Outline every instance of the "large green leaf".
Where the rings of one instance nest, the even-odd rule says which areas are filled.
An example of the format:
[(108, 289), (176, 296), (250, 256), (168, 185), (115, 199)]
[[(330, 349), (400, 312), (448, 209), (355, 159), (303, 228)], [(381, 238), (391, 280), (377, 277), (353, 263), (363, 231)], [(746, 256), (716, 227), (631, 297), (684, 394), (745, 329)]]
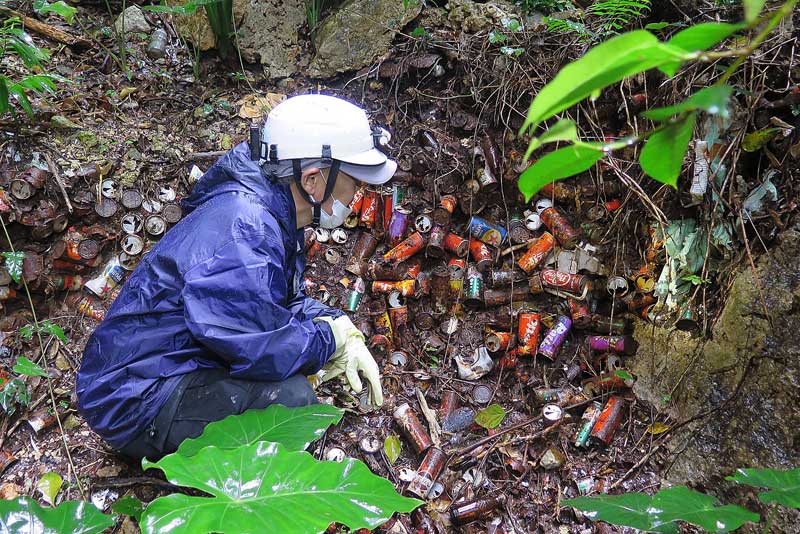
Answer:
[(578, 136), (576, 124), (573, 120), (567, 119), (562, 119), (546, 130), (546, 132), (537, 138), (532, 139), (526, 152), (525, 159), (527, 159), (533, 151), (544, 144), (557, 141), (570, 141), (574, 142), (578, 140)]
[(76, 8), (67, 4), (62, 0), (60, 0), (51, 4), (46, 0), (34, 0), (33, 7), (35, 12), (39, 14), (43, 14), (51, 12), (61, 16), (65, 19), (68, 24), (72, 24), (74, 17), (77, 12)]
[(36, 489), (40, 491), (45, 501), (52, 506), (54, 506), (56, 498), (63, 484), (63, 478), (57, 473), (51, 471), (44, 474), (39, 480), (36, 485)]
[(201, 6), (205, 6), (213, 4), (221, 3), (225, 0), (190, 0), (182, 5), (152, 5), (142, 6), (142, 11), (147, 11), (173, 14), (190, 15), (197, 11)]
[(498, 427), (502, 422), (506, 414), (505, 410), (498, 404), (493, 404), (481, 410), (475, 415), (475, 423), (485, 428), (490, 429)]
[(9, 534), (98, 534), (107, 528), (114, 525), (113, 518), (102, 513), (90, 503), (81, 501), (72, 501), (64, 502), (56, 508), (43, 508), (37, 502), (26, 497), (20, 497), (14, 500), (0, 500), (0, 533)]
[(0, 75), (0, 115), (4, 114), (9, 111), (9, 94), (7, 82), (7, 77)]
[(744, 9), (745, 15), (745, 19), (747, 23), (751, 23), (755, 22), (758, 18), (767, 0), (743, 0)]
[(280, 442), (287, 450), (304, 450), (309, 443), (321, 437), (329, 426), (340, 422), (343, 411), (331, 405), (317, 404), (309, 406), (290, 408), (280, 405), (272, 405), (264, 409), (246, 411), (242, 414), (230, 416), (206, 426), (202, 434), (196, 438), (185, 440), (179, 447), (177, 453), (186, 456), (192, 456), (207, 446), (213, 445), (220, 449), (232, 449), (262, 441)]
[(658, 181), (671, 186), (677, 188), (677, 179), (680, 173), (684, 156), (693, 133), (696, 117), (696, 113), (692, 113), (669, 125), (649, 138), (640, 156), (640, 163), (643, 171), (650, 176)]
[(544, 186), (557, 180), (572, 176), (591, 168), (593, 164), (603, 156), (603, 152), (599, 148), (594, 148), (586, 144), (580, 144), (567, 147), (548, 153), (525, 170), (519, 178), (519, 188), (528, 200)]
[[(691, 26), (677, 33), (667, 41), (667, 44), (673, 47), (681, 49), (688, 53), (694, 53), (707, 50), (732, 34), (746, 27), (741, 24), (717, 23), (702, 23)], [(668, 62), (658, 67), (663, 72), (668, 76), (674, 76), (681, 64), (680, 60), (675, 62)]]
[(602, 495), (564, 500), (562, 504), (574, 507), (582, 511), (592, 520), (601, 520), (612, 524), (631, 527), (644, 531), (666, 533), (678, 533), (679, 529), (676, 521), (685, 521), (702, 527), (711, 532), (728, 532), (736, 529), (748, 521), (759, 522), (759, 515), (734, 505), (716, 506), (716, 498), (690, 490), (682, 485), (662, 490), (652, 497), (642, 493), (630, 493), (619, 495)]
[(536, 96), (530, 106), (526, 120), (521, 130), (535, 129), (540, 123), (600, 90), (627, 77), (667, 63), (681, 62), (686, 55), (685, 50), (662, 43), (652, 34), (644, 30), (637, 30), (614, 37), (592, 49), (583, 56), (564, 67)]
[(366, 528), (372, 529), (388, 520), (395, 511), (410, 512), (423, 502), (398, 495), (390, 482), (371, 473), (367, 466), (354, 458), (340, 462), (319, 462), (305, 451), (289, 451), (276, 443), (262, 442), (232, 450), (222, 450), (212, 446), (203, 449), (190, 458), (177, 454), (168, 455), (156, 463), (143, 462), (145, 468), (159, 467), (173, 484), (195, 488), (208, 493), (213, 497), (202, 497), (174, 494), (153, 500), (144, 512), (141, 525), (143, 534), (205, 534), (210, 532), (226, 534), (259, 534), (263, 533), (304, 534), (324, 531), (331, 522), (342, 523), (351, 529)]
[(759, 499), (765, 503), (775, 502), (784, 506), (796, 508), (800, 508), (800, 468), (789, 470), (761, 469), (750, 469), (740, 468), (733, 477), (727, 477), (727, 479), (742, 484), (758, 487), (763, 487), (769, 490), (759, 494)]
[(5, 260), (5, 266), (7, 271), (15, 283), (20, 283), (23, 269), (23, 261), (25, 257), (25, 252), (21, 251), (17, 251), (13, 252), (2, 252), (0, 254)]
[(12, 369), (17, 374), (28, 376), (34, 376), (47, 377), (48, 373), (39, 365), (25, 357), (20, 356)]
[(645, 117), (657, 121), (666, 121), (678, 114), (690, 111), (701, 110), (713, 115), (719, 115), (726, 119), (730, 114), (727, 104), (734, 88), (727, 85), (714, 85), (700, 90), (681, 103), (672, 106), (652, 109), (641, 114)]

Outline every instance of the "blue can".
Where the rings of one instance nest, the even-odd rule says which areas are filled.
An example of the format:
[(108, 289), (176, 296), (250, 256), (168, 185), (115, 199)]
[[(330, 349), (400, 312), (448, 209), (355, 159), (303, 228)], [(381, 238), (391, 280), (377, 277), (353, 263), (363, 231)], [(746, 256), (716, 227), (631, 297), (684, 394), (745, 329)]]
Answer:
[(504, 227), (497, 225), (493, 225), (479, 217), (474, 216), (470, 218), (469, 227), (470, 234), (475, 238), (487, 244), (494, 246), (500, 246), (502, 242), (506, 240), (507, 231)]

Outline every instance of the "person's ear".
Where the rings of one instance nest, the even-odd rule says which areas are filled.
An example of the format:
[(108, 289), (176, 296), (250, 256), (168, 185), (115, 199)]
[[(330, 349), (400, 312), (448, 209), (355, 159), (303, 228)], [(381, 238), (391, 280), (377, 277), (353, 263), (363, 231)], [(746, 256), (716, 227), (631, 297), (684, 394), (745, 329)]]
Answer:
[(320, 169), (315, 167), (310, 167), (302, 172), (300, 181), (304, 191), (313, 197), (316, 195), (318, 183), (322, 181), (321, 178)]

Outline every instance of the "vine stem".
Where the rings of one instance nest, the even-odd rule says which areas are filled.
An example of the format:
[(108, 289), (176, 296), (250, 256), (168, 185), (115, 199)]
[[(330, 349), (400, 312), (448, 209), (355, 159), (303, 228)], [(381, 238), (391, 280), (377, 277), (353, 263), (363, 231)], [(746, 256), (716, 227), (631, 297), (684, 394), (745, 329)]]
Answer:
[[(51, 376), (47, 375), (48, 392), (51, 404), (61, 435), (63, 444), (68, 462), (71, 470), (75, 477), (76, 484), (81, 495), (85, 500), (86, 494), (79, 477), (70, 452), (62, 422), (58, 411)], [(35, 331), (39, 342), (40, 352), (39, 361), (44, 361), (46, 364), (45, 347), (42, 337), (36, 312), (28, 286), (23, 273), (21, 279), (27, 298), (31, 312)], [(15, 253), (16, 251), (9, 234), (3, 217), (0, 217), (0, 225), (7, 241), (11, 252)]]

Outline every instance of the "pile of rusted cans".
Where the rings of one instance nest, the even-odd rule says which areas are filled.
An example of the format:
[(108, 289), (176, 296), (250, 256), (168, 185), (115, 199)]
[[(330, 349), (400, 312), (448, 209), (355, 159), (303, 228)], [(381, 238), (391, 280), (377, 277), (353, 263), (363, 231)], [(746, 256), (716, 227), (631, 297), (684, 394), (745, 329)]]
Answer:
[[(101, 321), (124, 279), (155, 240), (159, 239), (170, 226), (182, 218), (182, 212), (174, 188), (165, 184), (148, 196), (134, 188), (120, 188), (112, 179), (103, 179), (112, 169), (110, 165), (103, 166), (92, 164), (73, 173), (72, 184), (60, 184), (49, 171), (32, 165), (20, 171), (7, 171), (0, 176), (0, 212), (7, 223), (11, 239), (17, 249), (24, 253), (21, 276), (36, 298), (42, 297), (42, 310), (46, 305), (44, 298), (56, 293), (67, 292), (67, 304), (76, 312)], [(0, 309), (7, 308), (11, 311), (28, 306), (21, 284), (16, 282), (6, 267), (0, 267)]]

